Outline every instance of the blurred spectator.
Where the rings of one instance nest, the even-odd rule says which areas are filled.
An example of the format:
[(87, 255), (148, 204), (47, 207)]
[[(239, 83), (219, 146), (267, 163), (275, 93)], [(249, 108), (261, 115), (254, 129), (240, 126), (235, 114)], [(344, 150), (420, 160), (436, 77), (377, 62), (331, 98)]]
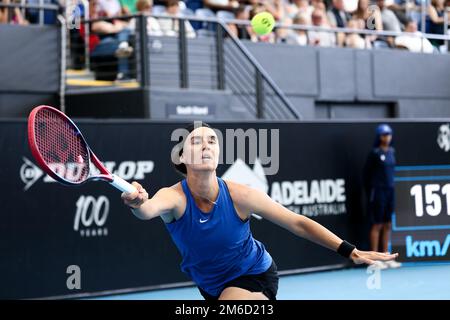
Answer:
[(308, 0), (289, 0), (290, 3), (286, 6), (286, 13), (288, 17), (293, 18), (297, 16), (298, 14), (302, 14), (306, 17), (310, 18), (314, 9), (314, 7), (310, 4)]
[(357, 9), (353, 14), (353, 18), (363, 20), (365, 29), (381, 31), (383, 30), (383, 25), (382, 20), (381, 13), (378, 7), (373, 5), (369, 7), (371, 1), (367, 0), (359, 0), (358, 4)]
[[(8, 8), (2, 7), (0, 7), (0, 22), (1, 24), (5, 24), (9, 22)], [(9, 4), (10, 2), (10, 0), (0, 0), (0, 4)]]
[(261, 9), (261, 11), (266, 11), (272, 14), (275, 20), (278, 21), (282, 20), (285, 16), (286, 15), (285, 10), (285, 5), (284, 1), (289, 1), (287, 0), (240, 0), (240, 3), (248, 5), (252, 7), (252, 9), (258, 8), (258, 10)]
[[(285, 42), (289, 44), (299, 45), (304, 46), (308, 44), (308, 38), (307, 33), (305, 30), (301, 30), (297, 29), (298, 30), (290, 30), (290, 31), (287, 35), (286, 40)], [(309, 20), (307, 18), (304, 14), (299, 13), (294, 17), (293, 22), (294, 25), (302, 25), (304, 26), (309, 24)]]
[[(417, 23), (411, 19), (406, 25), (405, 32), (415, 34), (419, 36), (413, 36), (408, 34), (404, 34), (395, 38), (395, 45), (397, 48), (406, 49), (412, 52), (422, 52), (422, 44), (423, 46), (423, 53), (433, 53), (434, 51), (433, 46), (429, 40), (425, 38), (423, 39), (420, 36), (421, 33), (417, 31)], [(423, 44), (422, 43), (423, 40)]]
[[(8, 9), (10, 8), (4, 8), (0, 7), (0, 24), (6, 24), (6, 23), (22, 25), (28, 25), (29, 23), (24, 17), (21, 12), (20, 8)], [(8, 4), (13, 3), (19, 3), (21, 2), (6, 0), (1, 0), (0, 3)]]
[[(157, 19), (151, 16), (147, 16), (147, 34), (153, 36), (162, 36), (163, 34), (161, 28)], [(138, 13), (147, 14), (152, 14), (153, 0), (138, 0), (136, 4), (136, 8)], [(136, 18), (133, 18), (130, 22), (129, 26), (130, 30), (135, 30), (136, 28)]]
[(331, 7), (327, 12), (327, 16), (331, 27), (336, 27), (343, 28), (347, 26), (347, 23), (351, 18), (350, 14), (345, 11), (344, 8), (344, 0), (333, 0), (332, 3)]
[[(286, 28), (277, 27), (275, 30), (275, 42), (280, 43), (286, 43), (289, 35), (293, 30)], [(283, 20), (279, 21), (279, 24), (285, 26), (291, 26), (292, 24), (292, 19), (288, 17), (285, 17)]]
[[(91, 58), (106, 58), (114, 55), (118, 60), (117, 75), (116, 80), (127, 80), (131, 78), (128, 59), (132, 54), (134, 50), (130, 45), (129, 42), (131, 31), (128, 27), (128, 22), (116, 19), (108, 21), (97, 21), (92, 23), (91, 27), (91, 31), (98, 36), (99, 41), (91, 51)], [(108, 0), (90, 0), (91, 18), (93, 19), (104, 16), (109, 17), (114, 17), (114, 14), (120, 14), (121, 12), (120, 4), (118, 1)]]
[[(159, 18), (158, 21), (160, 25), (162, 31), (164, 35), (169, 36), (178, 36), (179, 31), (179, 27), (180, 19), (163, 18)], [(168, 0), (166, 10), (163, 14), (169, 15), (175, 17), (181, 17), (180, 11), (179, 2), (178, 0)], [(188, 20), (184, 20), (184, 24), (186, 35), (186, 37), (191, 38), (195, 38), (196, 34), (192, 26)]]
[[(432, 0), (430, 5), (427, 7), (427, 11), (428, 15), (426, 21), (426, 33), (438, 34), (442, 35), (445, 34), (444, 29), (444, 19), (445, 9), (444, 5), (446, 0)], [(438, 40), (432, 39), (431, 42), (434, 46), (439, 47), (445, 42), (442, 40)]]
[[(330, 8), (327, 13), (328, 20), (330, 24), (330, 26), (334, 28), (338, 27), (339, 28), (343, 28), (347, 27), (347, 23), (351, 17), (349, 13), (344, 10), (344, 0), (333, 0)], [(338, 46), (343, 47), (345, 40), (345, 34), (340, 32), (336, 34), (337, 38), (337, 42)]]
[(420, 9), (420, 0), (390, 0), (385, 4), (389, 9), (393, 11), (399, 20), (405, 27), (411, 19), (415, 20), (416, 22), (420, 21), (420, 14), (417, 14), (417, 9)]
[[(450, 22), (450, 0), (446, 0), (444, 6), (447, 12), (447, 17)], [(450, 26), (449, 27), (450, 29)]]
[[(450, 0), (446, 0), (445, 3), (445, 9), (447, 13), (447, 22), (450, 24)], [(450, 26), (449, 24), (447, 27), (447, 30), (445, 30), (445, 33), (450, 36)], [(447, 52), (450, 52), (450, 41), (447, 41)]]
[[(249, 25), (242, 25), (230, 24), (229, 27), (231, 32), (237, 37), (242, 40), (250, 40), (251, 38), (251, 26)], [(240, 5), (235, 11), (235, 18), (238, 20), (249, 20), (249, 11), (246, 6), (242, 5)]]
[(219, 11), (220, 10), (232, 11), (233, 9), (237, 9), (239, 6), (239, 1), (235, 0), (203, 0), (203, 6), (208, 8), (215, 12)]
[(126, 15), (136, 14), (139, 10), (138, 11), (137, 4), (138, 0), (120, 0), (120, 4), (122, 8), (122, 12)]
[(404, 7), (401, 5), (396, 3), (396, 1), (392, 0), (385, 0), (385, 7), (392, 11), (394, 13), (401, 24), (402, 25), (402, 29), (404, 29), (404, 27), (408, 21), (408, 19), (406, 15), (406, 11)]
[[(387, 8), (388, 7), (384, 4), (386, 0), (377, 0), (377, 4), (380, 9), (382, 19), (383, 27), (384, 31), (402, 32), (402, 27), (400, 22), (394, 12)], [(380, 37), (381, 40), (385, 40), (389, 45), (390, 47), (394, 47), (394, 37), (388, 36), (390, 37)]]
[(125, 13), (123, 9), (119, 0), (97, 0), (97, 8), (96, 6), (97, 13), (99, 17), (117, 17)]
[(271, 13), (276, 21), (280, 21), (283, 20), (286, 14), (285, 11), (285, 7), (283, 1), (285, 0), (259, 0), (259, 1), (265, 9), (267, 12)]
[(385, 0), (377, 0), (377, 4), (380, 9), (382, 19), (383, 27), (384, 30), (387, 31), (401, 32), (402, 30), (401, 24), (397, 17), (392, 10), (388, 9), (388, 8), (385, 4)]
[[(381, 14), (379, 8), (375, 5), (370, 6), (370, 0), (359, 0), (358, 4), (357, 9), (353, 14), (353, 18), (359, 20), (363, 21), (363, 28), (367, 30), (372, 30), (383, 31), (383, 26)], [(371, 44), (376, 47), (380, 45), (386, 47), (388, 46), (386, 42), (382, 39), (378, 40), (378, 35), (365, 35), (364, 38)]]
[[(333, 32), (319, 31), (308, 31), (309, 44), (314, 46), (329, 47), (334, 47), (336, 44), (336, 37)], [(327, 28), (329, 25), (326, 20), (326, 15), (325, 11), (319, 9), (315, 9), (312, 14), (312, 25), (314, 26)]]
[[(108, 38), (114, 35), (121, 39), (116, 54), (118, 56), (129, 56), (133, 50), (130, 46), (128, 40), (131, 32), (128, 26), (129, 22), (118, 19), (112, 19), (114, 20), (102, 21), (97, 21), (92, 24), (92, 32), (99, 34), (100, 38), (104, 37)], [(112, 18), (122, 16), (122, 9), (119, 0), (95, 0), (90, 2), (93, 6), (93, 13), (91, 13), (91, 17), (98, 17)]]
[(358, 0), (344, 0), (344, 7), (345, 11), (349, 13), (353, 13), (357, 8), (358, 4)]
[(326, 6), (323, 0), (311, 0), (311, 5), (312, 5), (314, 9), (319, 9), (325, 11), (326, 11)]
[[(367, 40), (359, 34), (355, 32), (350, 34), (346, 36), (345, 41), (345, 46), (350, 48), (359, 49), (371, 48), (371, 44), (368, 38)], [(348, 21), (348, 28), (356, 30), (362, 30), (364, 27), (364, 20), (352, 19)]]

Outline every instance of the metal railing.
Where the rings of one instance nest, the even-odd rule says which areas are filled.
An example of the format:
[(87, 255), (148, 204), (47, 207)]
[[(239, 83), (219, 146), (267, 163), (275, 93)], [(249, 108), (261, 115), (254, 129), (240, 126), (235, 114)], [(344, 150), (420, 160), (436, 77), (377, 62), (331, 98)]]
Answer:
[[(211, 30), (209, 37), (214, 41), (214, 49), (215, 62), (210, 64), (216, 73), (208, 89), (224, 90), (230, 89), (240, 102), (258, 118), (291, 119), (302, 119), (300, 115), (275, 83), (249, 51), (230, 30), (226, 24), (232, 24), (249, 26), (251, 21), (234, 19), (226, 20), (192, 16), (185, 16), (175, 17), (167, 15), (139, 15), (121, 16), (120, 19), (137, 19), (137, 24), (135, 45), (138, 49), (136, 55), (137, 78), (142, 88), (147, 88), (153, 84), (155, 78), (159, 77), (159, 83), (170, 80), (165, 69), (169, 70), (176, 63), (178, 78), (178, 87), (183, 89), (195, 87), (199, 80), (192, 80), (193, 75), (202, 76), (200, 68), (190, 60), (191, 43), (195, 40), (187, 39), (183, 21), (195, 21), (214, 26)], [(404, 36), (417, 37), (422, 39), (422, 51), (424, 50), (423, 39), (450, 40), (450, 36), (434, 34), (352, 29), (353, 28), (335, 28), (304, 25), (285, 25), (277, 23), (275, 29), (285, 29), (334, 33), (357, 34), (365, 36), (391, 37)], [(162, 45), (171, 58), (160, 60), (152, 48), (153, 44), (159, 42), (160, 46), (164, 37), (152, 36), (146, 36), (147, 20), (149, 16), (159, 19), (173, 19), (179, 21), (179, 27), (176, 37), (171, 38), (172, 43), (167, 42)], [(113, 20), (100, 18), (82, 21), (86, 25), (98, 21)], [(157, 60), (156, 70), (151, 70), (150, 63)], [(252, 90), (248, 87), (254, 88), (254, 95), (244, 94)]]
[[(77, 3), (75, 4), (81, 4), (83, 7), (83, 16), (82, 20), (85, 21), (84, 28), (84, 43), (87, 44), (89, 43), (90, 33), (89, 23), (85, 22), (89, 20), (89, 2), (86, 0), (79, 0), (75, 2)], [(90, 69), (90, 65), (89, 46), (85, 44), (85, 65), (86, 69)]]
[[(187, 89), (192, 87), (191, 81), (192, 75), (202, 76), (195, 66), (191, 66), (190, 57), (189, 52), (194, 46), (195, 39), (186, 38), (185, 21), (197, 21), (214, 25), (213, 29), (209, 36), (213, 39), (214, 49), (214, 62), (209, 66), (214, 69), (216, 81), (212, 82), (215, 86), (206, 89), (222, 90), (229, 89), (245, 108), (251, 112), (259, 119), (302, 119), (302, 117), (277, 85), (244, 45), (234, 36), (225, 23), (216, 19), (201, 18), (193, 16), (183, 16), (175, 17), (167, 15), (151, 15), (158, 19), (170, 19), (179, 21), (179, 28), (176, 37), (171, 37), (172, 41), (176, 41), (176, 48), (170, 52), (176, 54), (179, 79), (177, 88)], [(141, 88), (146, 90), (151, 84), (153, 71), (150, 67), (150, 63), (155, 56), (150, 41), (158, 38), (164, 41), (164, 37), (157, 37), (147, 36), (147, 19), (150, 15), (138, 14), (137, 15), (121, 16), (121, 20), (136, 19), (135, 40), (133, 44), (135, 48), (136, 76)], [(254, 99), (248, 95), (242, 94), (240, 88), (250, 86), (254, 89)], [(99, 21), (110, 21), (116, 18), (102, 18), (85, 20), (81, 22), (91, 24)], [(241, 68), (232, 72), (227, 69), (235, 64), (240, 64)], [(226, 50), (233, 50), (234, 54), (226, 54)], [(234, 63), (227, 63), (227, 59), (233, 59)], [(96, 64), (91, 61), (91, 69)], [(167, 65), (169, 69), (170, 60)]]
[[(446, 35), (450, 36), (449, 27), (449, 18), (448, 20), (450, 13), (450, 7), (446, 7), (445, 9), (444, 16), (444, 33), (446, 33)], [(449, 44), (448, 40), (445, 40), (445, 46), (449, 52)]]
[[(58, 14), (56, 18), (59, 23), (61, 40), (60, 45), (60, 53), (61, 57), (59, 62), (60, 66), (59, 89), (60, 107), (63, 112), (65, 111), (65, 91), (66, 59), (66, 21), (64, 16)], [(23, 1), (19, 4), (14, 3), (10, 4), (0, 3), (0, 8), (6, 8), (11, 11), (11, 9), (20, 8), (23, 15), (26, 9), (35, 9), (39, 10), (39, 25), (43, 26), (44, 22), (44, 10), (54, 11), (58, 12), (60, 8), (56, 5), (48, 5), (44, 4), (42, 0), (40, 0), (38, 5), (28, 4)], [(7, 17), (11, 17), (10, 13)]]
[[(78, 3), (85, 7), (84, 13), (80, 20), (79, 24), (83, 26), (83, 32), (78, 28), (69, 30), (74, 33), (72, 40), (78, 38), (82, 41), (78, 43), (75, 41), (69, 42), (67, 50), (68, 54), (68, 59), (71, 59), (73, 65), (74, 55), (78, 55), (80, 51), (83, 52), (81, 60), (86, 71), (100, 70), (95, 72), (99, 80), (113, 80), (117, 72), (114, 70), (118, 63), (112, 59), (103, 59), (99, 56), (95, 56), (95, 52), (90, 52), (90, 42), (94, 41), (90, 36), (99, 36), (105, 38), (114, 38), (117, 34), (102, 34), (91, 31), (91, 25), (96, 22), (117, 20), (117, 17), (111, 18), (106, 18), (88, 19), (89, 16), (88, 11), (88, 1), (82, 0)], [(138, 59), (141, 56), (142, 52), (134, 52), (127, 60), (128, 70), (126, 74), (132, 78), (136, 77)], [(128, 40), (133, 48), (139, 47), (138, 39), (140, 38), (139, 35), (142, 32), (137, 25), (136, 32), (129, 37)], [(139, 16), (137, 15), (130, 16), (121, 16), (120, 20), (130, 20)], [(80, 64), (78, 60), (77, 65), (79, 68)]]
[[(187, 75), (186, 48), (184, 44), (186, 40), (186, 34), (183, 29), (184, 21), (195, 21), (212, 24), (214, 32), (213, 37), (215, 38), (216, 50), (217, 84), (217, 89), (222, 90), (227, 87), (231, 89), (235, 95), (239, 96), (240, 100), (249, 110), (253, 111), (258, 119), (268, 118), (271, 119), (302, 119), (301, 115), (295, 108), (287, 98), (282, 91), (256, 59), (251, 53), (230, 30), (224, 20), (209, 18), (186, 17), (180, 18), (179, 40), (180, 38), (180, 55), (183, 57), (180, 59), (181, 75)], [(247, 85), (252, 82), (255, 89), (256, 102), (247, 96), (240, 94), (240, 88)], [(245, 66), (236, 72), (225, 72), (233, 65)], [(156, 18), (173, 18), (173, 17), (165, 15), (152, 15)], [(233, 63), (225, 65), (225, 59), (233, 59)], [(227, 50), (233, 50), (232, 54), (226, 54)], [(225, 74), (235, 75), (227, 78)], [(231, 41), (225, 42), (226, 39)], [(183, 87), (187, 87), (186, 83)]]
[[(44, 23), (44, 11), (46, 10), (55, 11), (59, 11), (59, 6), (50, 4), (44, 4), (43, 0), (39, 0), (40, 4), (28, 4), (23, 1), (20, 3), (9, 3), (11, 4), (0, 3), (0, 8), (5, 8), (9, 9), (11, 13), (11, 10), (17, 8), (22, 9), (22, 14), (24, 14), (24, 10), (27, 9), (35, 9), (39, 11), (39, 25), (43, 25)], [(12, 17), (10, 13), (8, 17)]]
[[(392, 37), (405, 36), (417, 37), (423, 39), (429, 39), (448, 41), (450, 40), (450, 35), (446, 34), (441, 35), (439, 34), (421, 33), (423, 32), (414, 33), (402, 32), (373, 30), (359, 29), (345, 28), (331, 27), (313, 26), (309, 25), (284, 25), (277, 22), (273, 30), (280, 29), (285, 29), (307, 31), (312, 31), (332, 33), (336, 34), (341, 33), (352, 34), (356, 34), (368, 36)], [(229, 19), (223, 22), (230, 24), (249, 26), (251, 25), (250, 21), (246, 20)], [(448, 21), (447, 24), (448, 27)]]

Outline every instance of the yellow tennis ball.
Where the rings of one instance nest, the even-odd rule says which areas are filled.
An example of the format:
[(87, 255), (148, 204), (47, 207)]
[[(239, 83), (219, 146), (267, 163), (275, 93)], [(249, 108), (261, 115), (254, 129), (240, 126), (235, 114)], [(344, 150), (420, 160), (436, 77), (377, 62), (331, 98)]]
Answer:
[(263, 35), (267, 34), (271, 32), (275, 24), (275, 20), (273, 16), (270, 13), (266, 12), (262, 12), (257, 14), (252, 18), (251, 23), (253, 30), (259, 35)]

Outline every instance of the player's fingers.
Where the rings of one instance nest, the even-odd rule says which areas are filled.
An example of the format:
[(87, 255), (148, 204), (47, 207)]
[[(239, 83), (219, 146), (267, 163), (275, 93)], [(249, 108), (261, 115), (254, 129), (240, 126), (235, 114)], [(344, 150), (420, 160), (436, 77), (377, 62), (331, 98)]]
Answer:
[(132, 200), (136, 198), (139, 194), (139, 193), (136, 189), (136, 191), (130, 193), (124, 192), (121, 194), (121, 198), (124, 200)]
[(361, 257), (362, 261), (362, 263), (369, 265), (371, 265), (375, 263), (377, 261), (373, 261), (375, 260), (374, 257), (373, 257), (369, 255), (365, 255)]
[(124, 191), (121, 195), (121, 198), (124, 200), (131, 200), (135, 198), (138, 194), (138, 192), (136, 191), (131, 193), (125, 192)]
[(143, 188), (142, 188), (138, 190), (139, 194), (143, 194), (147, 193), (145, 189)]
[(361, 255), (357, 261), (354, 262), (358, 264), (364, 264), (371, 265), (375, 262), (374, 261), (368, 258), (362, 256)]
[(143, 202), (141, 198), (139, 196), (137, 197), (136, 198), (131, 200), (127, 200), (126, 203), (130, 205), (139, 205)]
[(378, 255), (379, 259), (384, 260), (382, 261), (390, 260), (394, 259), (398, 257), (398, 253), (393, 254), (385, 253), (379, 253)]
[(138, 183), (136, 181), (134, 185), (135, 186), (139, 194), (145, 194), (147, 193), (144, 187)]
[(137, 199), (135, 199), (133, 200), (128, 202), (127, 205), (134, 206), (139, 206), (141, 203), (142, 202)]
[(143, 188), (142, 185), (135, 181), (134, 181), (131, 183), (138, 191)]
[(129, 193), (125, 192), (121, 194), (121, 197), (124, 202), (127, 206), (137, 207), (143, 204), (148, 198), (148, 194), (144, 188), (143, 189), (142, 185), (135, 181), (134, 180), (131, 184), (136, 188), (136, 191)]
[(135, 198), (133, 199), (128, 201), (129, 204), (139, 206), (143, 204), (148, 198), (148, 194), (140, 194)]
[(146, 193), (140, 193), (138, 197), (136, 198), (140, 201), (143, 202), (147, 200), (148, 198), (148, 194)]

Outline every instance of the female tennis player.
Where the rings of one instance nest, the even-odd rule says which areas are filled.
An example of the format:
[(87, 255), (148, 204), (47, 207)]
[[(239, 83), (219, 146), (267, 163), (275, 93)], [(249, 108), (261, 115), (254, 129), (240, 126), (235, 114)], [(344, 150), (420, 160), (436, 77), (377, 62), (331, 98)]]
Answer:
[(360, 251), (319, 224), (304, 216), (294, 213), (273, 200), (265, 193), (242, 184), (223, 180), (215, 175), (220, 152), (217, 135), (207, 124), (203, 123), (199, 126), (190, 126), (188, 135), (179, 154), (180, 163), (175, 166), (186, 178), (172, 186), (160, 189), (150, 200), (144, 188), (137, 182), (132, 183), (139, 191), (132, 193), (123, 193), (122, 198), (125, 204), (132, 208), (134, 215), (143, 220), (161, 217), (182, 257), (181, 269), (194, 281), (205, 300), (253, 300), (276, 299), (278, 284), (277, 268), (275, 262), (262, 243), (254, 239), (250, 230), (249, 221), (253, 212), (295, 234), (335, 251), (359, 264), (371, 264), (378, 260), (385, 261), (394, 259), (397, 254)]

